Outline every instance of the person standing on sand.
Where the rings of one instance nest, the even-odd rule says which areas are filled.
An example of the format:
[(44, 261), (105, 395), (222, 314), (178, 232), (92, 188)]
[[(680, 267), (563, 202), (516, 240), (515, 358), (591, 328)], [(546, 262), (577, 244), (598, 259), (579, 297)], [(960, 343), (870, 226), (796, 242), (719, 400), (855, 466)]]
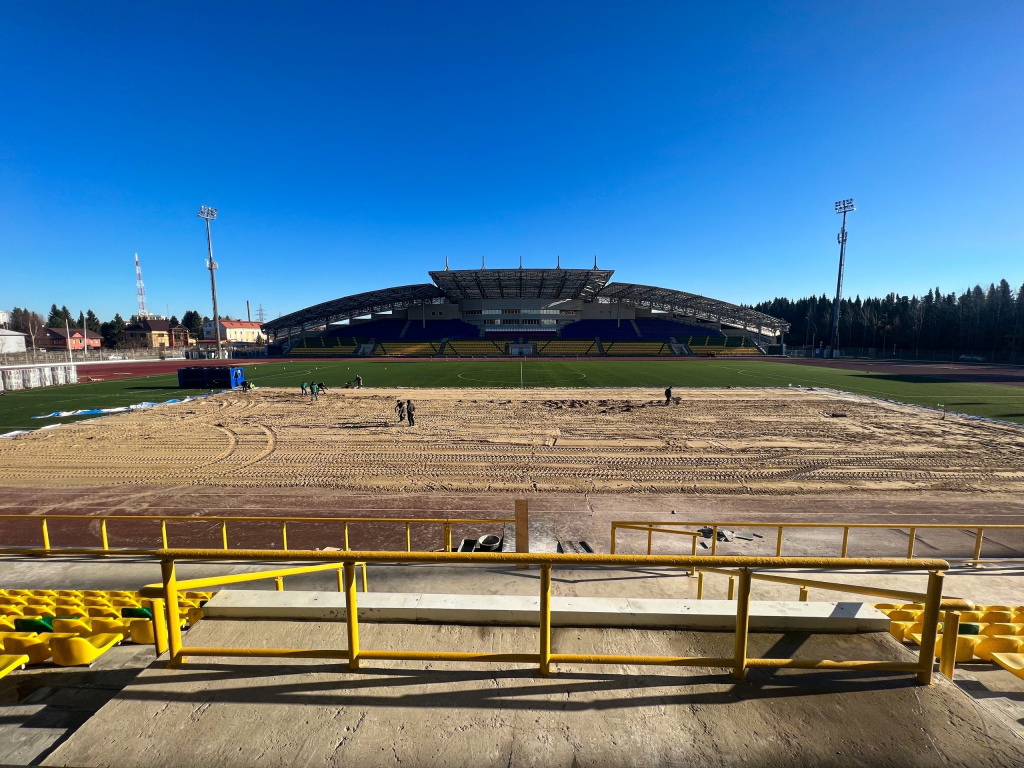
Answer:
[(408, 419), (408, 426), (415, 426), (415, 408), (414, 404), (411, 400), (407, 400), (406, 405), (406, 411)]
[(311, 400), (310, 402), (318, 401), (318, 386), (316, 382), (311, 383), (309, 388), (310, 392)]
[(403, 422), (405, 418), (405, 405), (402, 400), (397, 400), (395, 408), (396, 416), (397, 421), (399, 424)]
[(665, 405), (668, 406), (671, 404), (672, 392), (672, 387), (670, 386), (665, 389), (665, 399), (666, 397)]
[(355, 388), (362, 388), (362, 379), (360, 375), (356, 375), (354, 380), (355, 384)]
[(304, 381), (301, 384), (301, 393), (304, 397), (307, 394), (308, 382)]

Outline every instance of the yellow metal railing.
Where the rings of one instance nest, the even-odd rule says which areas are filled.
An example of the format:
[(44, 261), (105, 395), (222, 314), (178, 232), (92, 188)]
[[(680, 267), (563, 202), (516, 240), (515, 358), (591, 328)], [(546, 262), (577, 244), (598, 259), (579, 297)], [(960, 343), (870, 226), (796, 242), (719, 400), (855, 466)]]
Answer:
[[(929, 530), (956, 530), (973, 532), (976, 538), (972, 558), (945, 558), (953, 562), (964, 562), (976, 565), (987, 561), (981, 557), (985, 531), (1002, 530), (1015, 530), (1024, 531), (1024, 525), (1004, 524), (918, 524), (902, 525), (897, 522), (885, 523), (750, 522), (641, 521), (612, 521), (610, 552), (616, 553), (617, 543), (617, 531), (622, 530), (647, 532), (647, 553), (652, 554), (654, 533), (685, 535), (693, 537), (692, 553), (696, 555), (698, 538), (702, 536), (695, 528), (711, 528), (711, 555), (717, 555), (718, 530), (740, 528), (767, 528), (776, 530), (776, 557), (782, 557), (785, 529), (841, 529), (843, 533), (839, 558), (849, 558), (850, 530), (865, 529), (905, 529), (909, 531), (906, 558), (913, 558), (918, 531)], [(1017, 558), (993, 558), (992, 560), (1001, 562)]]
[[(743, 679), (748, 668), (782, 667), (808, 669), (850, 669), (913, 672), (922, 684), (932, 683), (939, 611), (943, 607), (942, 587), (947, 561), (935, 559), (879, 558), (758, 557), (670, 555), (663, 556), (490, 553), (426, 553), (360, 552), (342, 553), (315, 551), (283, 553), (276, 550), (193, 550), (177, 549), (149, 553), (161, 561), (162, 583), (146, 586), (140, 594), (163, 599), (167, 607), (168, 639), (171, 665), (184, 664), (189, 656), (263, 657), (345, 659), (354, 671), (365, 660), (396, 660), (517, 663), (537, 664), (542, 676), (550, 673), (552, 663), (615, 664), (722, 667), (731, 669), (735, 678)], [(554, 653), (551, 649), (551, 575), (553, 567), (611, 567), (734, 568), (739, 582), (733, 656), (721, 657)], [(454, 651), (398, 651), (360, 647), (355, 570), (357, 562), (398, 563), (538, 565), (541, 570), (538, 653), (477, 653)], [(927, 591), (901, 594), (925, 605), (919, 659), (914, 662), (871, 660), (806, 660), (748, 657), (748, 646), (751, 581), (764, 575), (752, 569), (795, 570), (806, 568), (882, 572), (928, 571)], [(347, 649), (184, 647), (177, 613), (178, 593), (265, 578), (335, 569), (342, 567), (342, 587), (346, 598)], [(178, 581), (175, 563), (185, 560), (229, 560), (234, 563), (279, 561), (289, 559), (324, 562), (283, 570)], [(964, 601), (946, 601), (950, 607), (963, 605)]]
[(315, 523), (341, 525), (345, 551), (351, 551), (349, 540), (349, 526), (377, 524), (404, 526), (406, 552), (412, 552), (412, 526), (441, 526), (441, 546), (445, 552), (452, 552), (452, 528), (457, 525), (490, 525), (512, 523), (515, 519), (505, 518), (422, 518), (308, 517), (256, 516), (158, 516), (136, 515), (23, 515), (1, 514), (0, 522), (11, 520), (21, 522), (38, 521), (41, 531), (41, 544), (43, 550), (66, 552), (67, 548), (51, 547), (49, 522), (66, 520), (81, 523), (100, 522), (100, 545), (94, 549), (106, 552), (124, 552), (109, 545), (108, 527), (113, 523), (140, 523), (159, 524), (161, 549), (169, 548), (168, 523), (219, 524), (221, 536), (221, 550), (229, 550), (228, 523), (279, 523), (282, 549), (289, 552), (288, 541), (288, 525)]

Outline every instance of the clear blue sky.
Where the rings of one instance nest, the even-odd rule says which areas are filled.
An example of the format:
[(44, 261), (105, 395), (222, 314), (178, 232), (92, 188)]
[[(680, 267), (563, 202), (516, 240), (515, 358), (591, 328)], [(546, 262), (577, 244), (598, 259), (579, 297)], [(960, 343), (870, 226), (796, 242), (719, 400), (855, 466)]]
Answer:
[(851, 218), (846, 293), (924, 292), (931, 285), (953, 290), (1006, 277), (1016, 289), (1024, 279), (1024, 2), (706, 3), (160, 3), (152, 2), (36, 3), (0, 3), (0, 306), (92, 308), (104, 319), (135, 312), (134, 252), (141, 256), (151, 311), (211, 313), (200, 204), (220, 208), (213, 235), (222, 313), (244, 315), (246, 298), (274, 315), (369, 288), (420, 282), (448, 256), (453, 268), (517, 266), (589, 265), (595, 256), (618, 280), (659, 284), (739, 302), (833, 292), (837, 257), (835, 200), (852, 195), (860, 208)]

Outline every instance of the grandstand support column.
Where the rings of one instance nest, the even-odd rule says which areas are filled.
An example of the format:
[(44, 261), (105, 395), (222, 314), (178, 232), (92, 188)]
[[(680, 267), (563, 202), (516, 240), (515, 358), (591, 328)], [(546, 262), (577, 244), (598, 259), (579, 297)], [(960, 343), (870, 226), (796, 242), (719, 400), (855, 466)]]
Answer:
[(835, 202), (835, 212), (843, 216), (841, 230), (837, 237), (840, 249), (836, 296), (833, 311), (833, 316), (830, 357), (835, 358), (838, 347), (839, 337), (839, 321), (845, 261), (845, 247), (847, 240), (846, 221), (848, 213), (857, 209), (852, 198)]

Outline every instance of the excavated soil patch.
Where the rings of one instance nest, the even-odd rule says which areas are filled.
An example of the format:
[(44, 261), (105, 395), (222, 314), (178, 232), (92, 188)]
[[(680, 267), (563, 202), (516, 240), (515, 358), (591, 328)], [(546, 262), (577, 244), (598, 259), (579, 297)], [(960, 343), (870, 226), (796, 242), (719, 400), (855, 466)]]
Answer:
[[(310, 486), (374, 492), (476, 491), (679, 492), (788, 494), (868, 490), (1020, 491), (1024, 478), (1024, 432), (1018, 427), (961, 418), (851, 395), (795, 389), (680, 390), (667, 408), (660, 390), (333, 390), (314, 403), (291, 390), (261, 389), (67, 425), (0, 442), (0, 486), (45, 487), (161, 484), (264, 488)], [(416, 400), (416, 427), (396, 424), (394, 407), (397, 398)]]

